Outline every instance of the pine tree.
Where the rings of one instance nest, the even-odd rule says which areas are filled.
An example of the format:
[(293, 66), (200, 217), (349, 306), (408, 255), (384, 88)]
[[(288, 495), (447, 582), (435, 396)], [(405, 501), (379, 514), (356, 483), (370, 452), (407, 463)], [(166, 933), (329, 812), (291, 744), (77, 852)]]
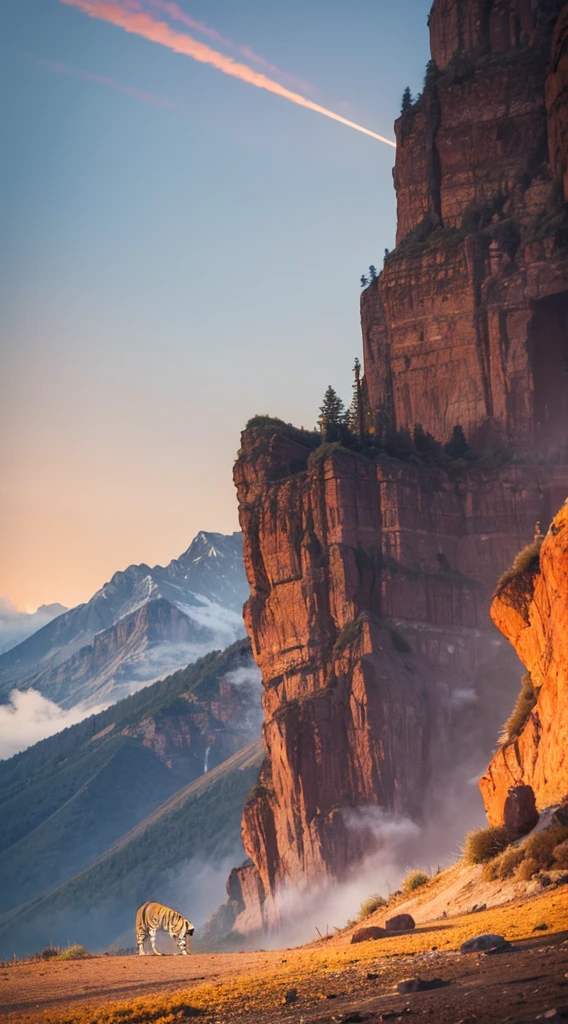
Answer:
[(353, 365), (354, 381), (352, 386), (353, 396), (347, 416), (347, 421), (350, 431), (360, 437), (362, 437), (365, 431), (364, 414), (362, 387), (360, 376), (361, 372), (361, 365), (359, 359), (356, 358)]
[(459, 424), (454, 427), (450, 441), (444, 446), (444, 450), (447, 456), (451, 458), (464, 458), (470, 449), (462, 427)]
[(369, 268), (369, 273), (371, 281), (372, 282), (376, 281), (378, 276), (376, 268), (374, 265), (370, 265)]
[(369, 282), (366, 276), (362, 275), (360, 279), (360, 283), (362, 288), (368, 287), (367, 286)]
[(345, 412), (344, 405), (342, 401), (334, 390), (330, 384), (325, 393), (322, 405), (320, 408), (319, 425), (322, 433), (326, 434), (329, 428), (345, 422)]
[(401, 108), (401, 114), (411, 108), (412, 104), (412, 97), (411, 92), (409, 87), (407, 86), (403, 93)]
[(386, 261), (386, 260), (389, 255), (389, 249), (387, 248), (385, 248), (384, 253), (384, 261)]
[(436, 441), (432, 434), (424, 430), (421, 424), (415, 424), (413, 432), (413, 441), (416, 451), (422, 460), (426, 462), (436, 462), (440, 460), (442, 449), (440, 443)]

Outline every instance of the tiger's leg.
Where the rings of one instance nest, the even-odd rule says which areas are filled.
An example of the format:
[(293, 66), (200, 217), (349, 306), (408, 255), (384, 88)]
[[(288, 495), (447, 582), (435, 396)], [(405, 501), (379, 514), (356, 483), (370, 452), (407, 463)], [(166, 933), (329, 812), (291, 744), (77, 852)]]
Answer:
[(187, 955), (188, 951), (186, 945), (186, 935), (182, 933), (178, 940), (178, 944), (180, 951), (182, 955)]
[(158, 951), (155, 945), (156, 931), (158, 930), (155, 928), (151, 928), (149, 932), (152, 949), (155, 955), (162, 955), (161, 951)]
[(146, 937), (146, 933), (141, 930), (137, 932), (136, 939), (139, 953), (140, 957), (146, 955), (144, 947), (144, 942)]

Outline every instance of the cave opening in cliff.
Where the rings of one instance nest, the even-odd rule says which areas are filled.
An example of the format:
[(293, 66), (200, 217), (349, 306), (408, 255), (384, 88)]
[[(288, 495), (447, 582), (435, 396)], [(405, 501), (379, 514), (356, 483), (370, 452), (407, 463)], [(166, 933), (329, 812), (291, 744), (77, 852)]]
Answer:
[(538, 301), (533, 305), (534, 312), (529, 324), (528, 343), (534, 391), (533, 398), (535, 438), (538, 449), (545, 455), (560, 449), (568, 458), (568, 291)]

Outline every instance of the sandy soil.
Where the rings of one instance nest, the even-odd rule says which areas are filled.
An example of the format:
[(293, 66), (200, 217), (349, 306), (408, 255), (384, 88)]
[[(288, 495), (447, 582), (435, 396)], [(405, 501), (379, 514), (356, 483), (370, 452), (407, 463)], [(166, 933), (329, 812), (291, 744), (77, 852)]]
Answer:
[(158, 991), (173, 991), (203, 983), (221, 984), (239, 974), (257, 973), (278, 966), (282, 960), (282, 952), (261, 952), (254, 951), (222, 954), (206, 954), (183, 956), (129, 956), (123, 957), (103, 956), (81, 961), (60, 962), (50, 961), (22, 962), (0, 969), (0, 1015), (11, 1013), (20, 1014), (13, 1019), (24, 1021), (31, 1020), (40, 1011), (50, 1006), (68, 1004), (81, 1000), (105, 999), (110, 1000), (148, 994)]

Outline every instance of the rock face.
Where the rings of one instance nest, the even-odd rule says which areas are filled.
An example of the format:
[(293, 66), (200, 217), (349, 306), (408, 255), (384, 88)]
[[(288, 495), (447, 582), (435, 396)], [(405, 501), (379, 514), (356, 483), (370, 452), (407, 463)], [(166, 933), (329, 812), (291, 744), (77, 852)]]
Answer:
[[(494, 437), (525, 451), (535, 445), (544, 453), (568, 441), (568, 389), (562, 369), (568, 346), (568, 220), (562, 202), (562, 180), (566, 183), (568, 97), (567, 14), (564, 10), (553, 44), (553, 66), (547, 82), (552, 28), (561, 4), (435, 0), (430, 19), (432, 63), (427, 73), (423, 95), (396, 121), (397, 151), (394, 174), (398, 216), (397, 247), (387, 258), (381, 278), (363, 293), (361, 304), (366, 378), (372, 419), (378, 430), (385, 420), (412, 429), (417, 422), (439, 439), (446, 440), (457, 422), (470, 436)], [(552, 168), (546, 160), (550, 148)]]
[[(245, 430), (235, 472), (250, 598), (245, 607), (245, 623), (263, 679), (266, 759), (243, 815), (243, 840), (250, 862), (232, 876), (230, 899), (236, 929), (245, 932), (281, 921), (289, 887), (315, 888), (345, 875), (375, 845), (385, 811), (423, 821), (437, 791), (460, 785), (476, 771), (472, 758), (494, 746), (496, 726), (509, 713), (520, 671), (490, 625), (488, 609), (496, 578), (533, 537), (535, 520), (547, 521), (568, 492), (568, 478), (561, 460), (568, 438), (568, 222), (562, 200), (565, 134), (563, 21), (551, 42), (561, 3), (435, 0), (430, 21), (432, 57), (422, 97), (396, 122), (397, 152), (394, 175), (398, 214), (398, 245), (362, 298), (365, 419), (378, 450), (369, 459), (331, 444), (316, 448), (313, 436), (267, 420)], [(417, 423), (444, 442), (459, 423), (475, 446), (506, 445), (517, 459), (457, 460), (453, 466), (403, 461), (386, 456), (386, 438)], [(547, 79), (552, 45), (556, 56)]]
[(543, 542), (540, 552), (540, 570), (526, 573), (523, 579), (512, 581), (492, 603), (491, 612), (494, 622), (511, 643), (530, 672), (537, 696), (535, 704), (517, 738), (502, 746), (493, 759), (480, 785), (490, 824), (500, 824), (504, 821), (507, 796), (510, 786), (521, 784), (532, 787), (538, 810), (561, 802), (568, 794), (568, 649), (566, 643), (568, 624), (568, 504), (556, 516)]

